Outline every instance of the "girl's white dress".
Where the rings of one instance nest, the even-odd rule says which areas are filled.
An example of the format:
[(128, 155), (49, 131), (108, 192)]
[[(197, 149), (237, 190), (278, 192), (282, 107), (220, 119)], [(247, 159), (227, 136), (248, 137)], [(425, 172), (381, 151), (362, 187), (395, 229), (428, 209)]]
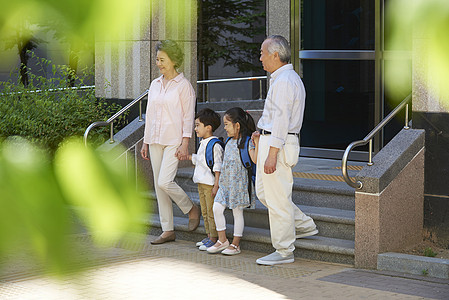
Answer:
[[(215, 197), (215, 201), (231, 209), (238, 207), (246, 207), (255, 208), (254, 184), (252, 188), (251, 202), (248, 193), (248, 172), (241, 162), (239, 150), (237, 146), (238, 139), (231, 139), (227, 143), (225, 147), (223, 160), (219, 182), (219, 189)], [(251, 180), (249, 184), (252, 184)]]

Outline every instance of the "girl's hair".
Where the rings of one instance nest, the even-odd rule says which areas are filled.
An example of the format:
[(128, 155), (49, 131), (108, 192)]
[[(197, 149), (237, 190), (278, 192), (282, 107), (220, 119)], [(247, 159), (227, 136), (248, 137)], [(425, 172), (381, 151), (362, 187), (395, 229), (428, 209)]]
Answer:
[(171, 60), (173, 61), (175, 69), (177, 69), (182, 65), (184, 57), (184, 53), (176, 42), (172, 40), (163, 40), (165, 41), (161, 41), (156, 44), (156, 52), (158, 51), (162, 51), (166, 53), (170, 59)]
[(256, 129), (254, 120), (250, 114), (239, 107), (235, 107), (230, 109), (225, 112), (225, 116), (233, 123), (240, 123), (239, 137), (240, 141), (239, 142), (238, 148), (243, 149), (245, 141), (244, 137), (251, 136)]

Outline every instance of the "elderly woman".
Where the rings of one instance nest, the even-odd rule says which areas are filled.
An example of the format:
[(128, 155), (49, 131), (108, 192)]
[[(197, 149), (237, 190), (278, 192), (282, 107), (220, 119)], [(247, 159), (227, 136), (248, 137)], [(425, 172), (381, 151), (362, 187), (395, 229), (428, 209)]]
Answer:
[(162, 75), (151, 82), (148, 97), (148, 102), (146, 112), (146, 120), (143, 145), (141, 151), (141, 156), (145, 159), (151, 161), (154, 178), (154, 183), (157, 199), (160, 219), (163, 233), (150, 243), (159, 244), (175, 240), (172, 200), (178, 205), (182, 212), (189, 215), (189, 230), (193, 231), (199, 226), (200, 209), (193, 203), (182, 189), (174, 180), (178, 167), (179, 161), (188, 157), (188, 144), (193, 130), (195, 99), (195, 92), (189, 81), (177, 70), (183, 62), (183, 53), (177, 43), (169, 40), (157, 43), (156, 48), (157, 53), (156, 64)]

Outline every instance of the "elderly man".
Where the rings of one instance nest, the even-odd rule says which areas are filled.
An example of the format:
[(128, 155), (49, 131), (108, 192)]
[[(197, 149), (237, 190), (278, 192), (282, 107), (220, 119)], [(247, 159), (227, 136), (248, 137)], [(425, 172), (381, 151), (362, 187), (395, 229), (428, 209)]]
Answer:
[(293, 182), (292, 167), (297, 163), (299, 155), (299, 133), (302, 125), (305, 105), (305, 88), (300, 78), (289, 62), (291, 57), (290, 46), (284, 37), (277, 35), (271, 35), (262, 44), (260, 54), (260, 60), (263, 64), (264, 70), (271, 73), (270, 85), (262, 114), (257, 126), (260, 130), (259, 148), (257, 157), (258, 165), (256, 176), (256, 192), (259, 199), (268, 209), (269, 213), (270, 229), (272, 243), (276, 251), (264, 257), (257, 259), (257, 264), (270, 265), (294, 262), (294, 245), (295, 239), (318, 234), (314, 221), (303, 213), (292, 201), (292, 192)]

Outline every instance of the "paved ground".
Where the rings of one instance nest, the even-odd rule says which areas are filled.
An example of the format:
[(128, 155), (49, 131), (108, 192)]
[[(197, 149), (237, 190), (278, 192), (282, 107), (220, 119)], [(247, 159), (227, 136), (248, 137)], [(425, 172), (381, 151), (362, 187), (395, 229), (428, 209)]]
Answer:
[(84, 272), (62, 279), (39, 276), (39, 266), (29, 266), (22, 262), (5, 265), (0, 271), (0, 299), (200, 299), (206, 297), (213, 299), (392, 299), (449, 299), (449, 281), (420, 277), (404, 277), (399, 274), (374, 272), (354, 269), (349, 266), (297, 259), (293, 264), (269, 267), (256, 265), (255, 260), (264, 254), (244, 250), (240, 255), (229, 257), (220, 254), (212, 255), (198, 250), (192, 242), (178, 241), (161, 245), (150, 245), (148, 241), (154, 238), (150, 236), (139, 242), (124, 244), (108, 248), (94, 249), (86, 236), (77, 237), (82, 248), (82, 265), (88, 266)]

